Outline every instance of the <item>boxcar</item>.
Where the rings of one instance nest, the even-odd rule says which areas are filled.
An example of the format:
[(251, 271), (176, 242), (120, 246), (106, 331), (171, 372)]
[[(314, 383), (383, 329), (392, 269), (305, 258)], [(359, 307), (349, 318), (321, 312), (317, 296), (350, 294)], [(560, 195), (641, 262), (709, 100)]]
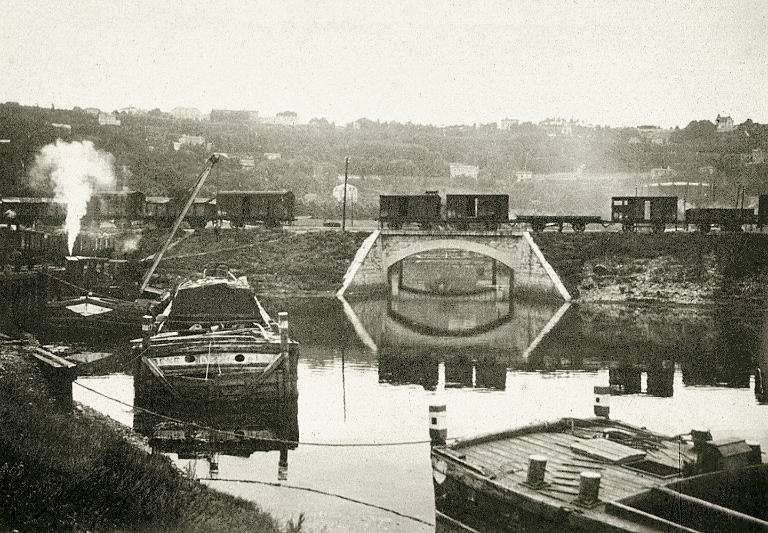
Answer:
[(755, 223), (755, 217), (754, 210), (750, 209), (728, 208), (692, 208), (685, 211), (685, 221), (687, 225), (695, 225), (698, 230), (704, 233), (709, 232), (712, 227), (717, 227), (723, 230), (737, 232), (742, 231), (744, 225), (750, 225)]
[(62, 259), (66, 254), (66, 235), (60, 232), (50, 234), (29, 229), (20, 229), (0, 228), (0, 260), (5, 264), (12, 264), (17, 261), (19, 266), (23, 264), (31, 265), (44, 261), (56, 261)]
[(498, 228), (499, 224), (507, 222), (509, 218), (509, 195), (487, 194), (448, 194), (446, 200), (446, 221), (450, 224), (464, 229), (472, 225), (481, 225), (487, 229), (493, 229)]
[(134, 221), (139, 221), (143, 219), (145, 207), (145, 194), (135, 191), (101, 191), (93, 194), (87, 205), (85, 218), (87, 222), (97, 223), (105, 221), (112, 221), (117, 225), (128, 225)]
[(291, 191), (223, 191), (218, 193), (216, 199), (216, 205), (218, 209), (218, 216), (223, 220), (229, 220), (233, 227), (242, 227), (247, 223), (263, 222), (266, 227), (275, 227), (284, 222), (291, 223), (294, 219), (294, 208), (295, 198)]
[(662, 232), (667, 224), (676, 224), (678, 219), (677, 203), (679, 199), (675, 196), (624, 196), (620, 197), (612, 197), (611, 208), (611, 222), (621, 223), (624, 231), (634, 231), (640, 226), (651, 226), (655, 232)]
[(2, 222), (8, 224), (19, 224), (23, 226), (31, 226), (37, 224), (56, 226), (63, 224), (66, 216), (66, 205), (60, 201), (49, 197), (9, 197), (1, 199)]
[(426, 229), (441, 222), (441, 199), (437, 193), (430, 192), (420, 195), (381, 195), (379, 221), (381, 228), (386, 224), (388, 228), (398, 229), (407, 224), (417, 224), (421, 227)]
[[(171, 227), (183, 206), (182, 200), (166, 197), (147, 197), (144, 209), (144, 218), (146, 222), (150, 222), (159, 227)], [(209, 198), (196, 198), (186, 214), (185, 219), (193, 228), (204, 228), (209, 221), (213, 221), (218, 218), (215, 199)]]

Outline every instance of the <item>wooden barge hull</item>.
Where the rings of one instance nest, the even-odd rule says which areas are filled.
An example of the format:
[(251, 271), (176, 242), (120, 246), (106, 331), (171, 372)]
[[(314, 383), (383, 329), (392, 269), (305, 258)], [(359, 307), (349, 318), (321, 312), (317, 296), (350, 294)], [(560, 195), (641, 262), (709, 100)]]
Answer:
[(169, 394), (174, 398), (186, 401), (219, 402), (242, 399), (251, 402), (274, 401), (287, 401), (298, 397), (297, 372), (299, 350), (298, 345), (292, 344), (287, 354), (277, 355), (269, 365), (227, 364), (217, 363), (217, 360), (233, 359), (235, 355), (225, 354), (220, 357), (210, 357), (208, 362), (201, 365), (177, 366), (165, 367), (159, 358), (141, 357), (135, 379), (139, 380), (148, 394)]

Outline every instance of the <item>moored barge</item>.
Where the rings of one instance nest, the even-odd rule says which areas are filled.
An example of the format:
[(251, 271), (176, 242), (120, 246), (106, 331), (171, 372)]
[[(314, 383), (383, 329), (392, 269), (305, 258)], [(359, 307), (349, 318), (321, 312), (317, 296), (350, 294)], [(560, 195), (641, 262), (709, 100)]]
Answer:
[(450, 523), (449, 530), (456, 531), (456, 523), (462, 524), (467, 530), (556, 532), (563, 531), (603, 532), (663, 532), (768, 531), (768, 465), (762, 463), (760, 446), (736, 439), (713, 441), (708, 432), (693, 431), (689, 436), (667, 437), (624, 423), (603, 418), (585, 419), (566, 418), (560, 420), (433, 446), (431, 453), (438, 523)]

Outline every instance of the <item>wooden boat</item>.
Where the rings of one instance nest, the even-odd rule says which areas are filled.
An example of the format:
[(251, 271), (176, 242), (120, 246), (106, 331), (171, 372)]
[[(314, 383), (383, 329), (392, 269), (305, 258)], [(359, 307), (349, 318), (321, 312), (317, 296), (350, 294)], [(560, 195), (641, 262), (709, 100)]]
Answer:
[(597, 417), (593, 419), (565, 419), (459, 441), (454, 444), (433, 446), (431, 455), (438, 523), (451, 530), (507, 531), (662, 532), (768, 531), (768, 465), (763, 464), (759, 445), (746, 443), (742, 440), (713, 441), (707, 432), (692, 432), (691, 436), (668, 437), (617, 421)]
[(178, 288), (165, 312), (159, 316), (158, 333), (131, 342), (140, 355), (135, 379), (147, 381), (147, 386), (163, 389), (174, 397), (189, 400), (215, 401), (233, 398), (247, 398), (265, 401), (293, 399), (298, 395), (297, 380), (298, 344), (288, 339), (287, 316), (278, 325), (262, 307), (245, 278), (236, 278), (229, 273), (225, 275), (204, 273), (203, 278), (184, 282)]

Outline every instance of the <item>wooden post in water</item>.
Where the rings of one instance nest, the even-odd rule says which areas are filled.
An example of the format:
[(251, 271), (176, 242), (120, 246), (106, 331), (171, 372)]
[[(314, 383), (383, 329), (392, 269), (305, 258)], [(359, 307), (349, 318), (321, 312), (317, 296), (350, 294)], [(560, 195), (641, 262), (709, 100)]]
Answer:
[(281, 448), (280, 453), (278, 467), (278, 481), (286, 481), (288, 478), (288, 448)]
[(609, 418), (610, 410), (610, 397), (611, 391), (610, 387), (594, 386), (594, 392), (595, 396), (594, 411), (595, 416)]
[(289, 340), (289, 333), (288, 312), (278, 312), (278, 326), (280, 337), (280, 348), (281, 354), (287, 356), (288, 354), (289, 348), (288, 344)]
[(447, 441), (447, 433), (448, 435), (446, 416), (446, 404), (444, 403), (436, 403), (429, 406), (429, 432), (432, 446), (444, 446)]

